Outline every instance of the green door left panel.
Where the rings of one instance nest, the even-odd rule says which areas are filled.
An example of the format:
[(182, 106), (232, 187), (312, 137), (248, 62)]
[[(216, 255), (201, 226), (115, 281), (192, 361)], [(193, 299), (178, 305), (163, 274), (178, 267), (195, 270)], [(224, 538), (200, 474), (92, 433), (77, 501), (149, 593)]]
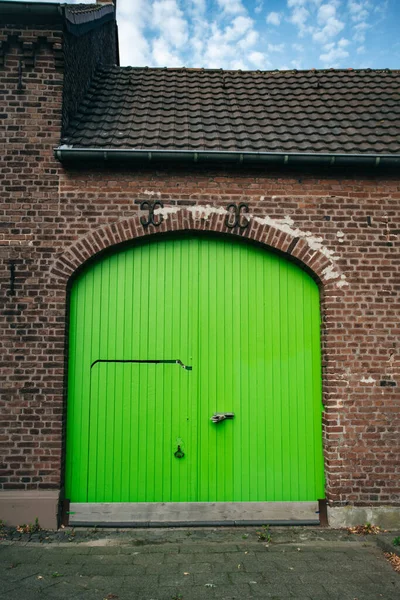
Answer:
[[(72, 287), (70, 301), (70, 333), (68, 395), (66, 491), (74, 502), (162, 501), (185, 501), (194, 496), (196, 480), (188, 476), (188, 469), (195, 468), (196, 452), (196, 425), (191, 422), (192, 408), (191, 373), (177, 364), (93, 363), (98, 360), (179, 360), (190, 366), (191, 358), (188, 308), (190, 292), (188, 254), (181, 244), (140, 245), (132, 251), (119, 252), (91, 266), (81, 274)], [(174, 455), (179, 444), (185, 453), (185, 460), (177, 460)]]

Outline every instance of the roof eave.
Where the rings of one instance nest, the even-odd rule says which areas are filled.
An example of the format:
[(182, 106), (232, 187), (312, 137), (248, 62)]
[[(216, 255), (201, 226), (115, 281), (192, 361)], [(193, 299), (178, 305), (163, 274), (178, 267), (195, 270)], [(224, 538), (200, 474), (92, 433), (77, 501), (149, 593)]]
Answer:
[(182, 162), (204, 164), (230, 163), (239, 164), (265, 165), (344, 166), (371, 167), (400, 167), (400, 154), (342, 153), (280, 152), (217, 151), (197, 150), (130, 149), (100, 148), (87, 148), (60, 146), (54, 149), (54, 155), (61, 163), (80, 161), (122, 162), (127, 163), (139, 162), (143, 163), (150, 162)]
[(54, 2), (44, 3), (20, 2), (0, 0), (0, 23), (5, 25), (10, 24), (33, 24), (37, 23), (44, 24), (66, 24), (68, 30), (75, 34), (82, 34), (111, 20), (115, 20), (115, 8), (113, 4), (106, 4), (93, 11), (81, 13), (74, 13), (72, 9), (74, 5), (65, 4)]
[(34, 20), (39, 20), (41, 24), (62, 23), (64, 17), (63, 6), (58, 3), (43, 3), (21, 2), (12, 2), (4, 1), (0, 3), (0, 21), (2, 24), (17, 23), (28, 23)]

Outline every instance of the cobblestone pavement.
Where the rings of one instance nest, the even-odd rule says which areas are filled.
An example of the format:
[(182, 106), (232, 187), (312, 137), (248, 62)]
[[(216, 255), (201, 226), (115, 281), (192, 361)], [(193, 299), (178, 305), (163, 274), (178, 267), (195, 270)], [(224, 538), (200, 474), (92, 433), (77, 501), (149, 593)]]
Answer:
[(379, 536), (355, 536), (343, 531), (300, 528), (271, 528), (269, 532), (251, 527), (239, 528), (195, 529), (99, 530), (66, 530), (56, 533), (43, 532), (35, 535), (7, 535), (0, 543), (0, 597), (9, 600), (67, 599), (98, 600), (195, 600), (199, 599), (244, 600), (253, 598), (311, 600), (400, 600), (400, 574), (396, 573), (384, 557)]

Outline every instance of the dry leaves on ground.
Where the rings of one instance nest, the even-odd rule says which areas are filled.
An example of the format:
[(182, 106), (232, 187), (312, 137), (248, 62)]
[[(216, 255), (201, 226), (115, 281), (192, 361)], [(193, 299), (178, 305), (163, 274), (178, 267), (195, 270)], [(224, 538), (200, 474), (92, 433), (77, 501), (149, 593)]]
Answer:
[(384, 530), (378, 526), (372, 525), (369, 523), (365, 524), (347, 528), (347, 531), (351, 534), (363, 535), (374, 534), (383, 533), (387, 531), (385, 530)]
[(393, 568), (396, 572), (400, 573), (400, 557), (398, 556), (394, 553), (384, 553), (385, 557), (391, 564)]

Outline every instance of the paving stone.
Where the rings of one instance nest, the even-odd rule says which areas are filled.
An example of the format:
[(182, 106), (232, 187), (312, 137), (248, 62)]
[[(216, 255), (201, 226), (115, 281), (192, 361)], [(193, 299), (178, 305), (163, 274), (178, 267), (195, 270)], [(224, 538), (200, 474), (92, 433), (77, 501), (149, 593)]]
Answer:
[(77, 573), (81, 575), (88, 576), (93, 575), (112, 576), (116, 574), (121, 572), (121, 568), (117, 565), (97, 564), (87, 561), (84, 565), (77, 569)]
[(216, 566), (210, 563), (191, 563), (190, 565), (189, 561), (185, 561), (182, 565), (182, 567), (184, 571), (188, 571), (193, 574), (197, 573), (205, 573), (209, 574), (213, 572), (213, 567)]
[(168, 573), (157, 576), (161, 587), (166, 587), (164, 586), (172, 587), (192, 587), (194, 583), (194, 575), (188, 574), (190, 575), (185, 575), (182, 573)]
[(198, 573), (193, 575), (194, 579), (194, 583), (197, 585), (205, 585), (211, 584), (217, 586), (222, 586), (229, 585), (233, 583), (228, 573), (219, 571), (221, 572), (215, 573), (215, 572), (211, 574), (207, 573)]
[[(21, 595), (21, 589), (17, 588), (6, 592), (6, 596), (3, 596), (9, 600), (22, 600), (20, 599), (24, 597), (22, 596)], [(44, 600), (45, 597), (42, 592), (30, 590), (32, 591), (29, 593), (29, 597), (27, 594), (25, 597), (30, 599), (31, 600)]]
[[(1, 594), (8, 600), (44, 600), (102, 600), (109, 594), (118, 595), (119, 600), (171, 600), (182, 594), (183, 600), (247, 600), (253, 598), (286, 600), (400, 600), (400, 578), (385, 559), (374, 538), (367, 540), (341, 532), (300, 528), (287, 530), (272, 530), (273, 540), (267, 547), (258, 541), (255, 528), (140, 531), (89, 532), (92, 537), (77, 530), (76, 541), (44, 545), (37, 542), (24, 540), (0, 544), (0, 562)], [(57, 571), (62, 577), (52, 577)], [(17, 564), (14, 569), (7, 568), (12, 564)]]
[(90, 546), (82, 548), (82, 550), (86, 550), (87, 548), (87, 553), (92, 556), (95, 555), (117, 555), (121, 554), (120, 547), (116, 545), (102, 545), (100, 546)]

